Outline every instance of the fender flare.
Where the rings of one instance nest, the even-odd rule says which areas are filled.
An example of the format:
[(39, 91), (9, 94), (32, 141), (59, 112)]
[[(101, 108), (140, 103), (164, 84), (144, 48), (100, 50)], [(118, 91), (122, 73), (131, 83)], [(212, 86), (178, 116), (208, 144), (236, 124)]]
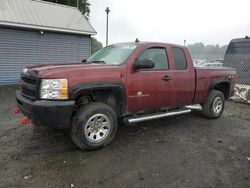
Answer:
[(213, 90), (214, 89), (216, 85), (223, 84), (227, 84), (229, 87), (227, 93), (225, 94), (225, 98), (228, 98), (230, 95), (232, 89), (231, 86), (232, 88), (231, 84), (231, 80), (228, 78), (218, 78), (213, 80), (212, 80), (209, 87), (209, 91)]
[(70, 93), (70, 98), (74, 100), (75, 100), (81, 95), (85, 93), (87, 94), (87, 93), (91, 94), (91, 92), (100, 90), (112, 90), (116, 99), (117, 104), (119, 108), (118, 112), (120, 117), (126, 113), (127, 109), (126, 90), (124, 84), (121, 82), (96, 82), (94, 83), (88, 83), (78, 84), (73, 87), (71, 92)]

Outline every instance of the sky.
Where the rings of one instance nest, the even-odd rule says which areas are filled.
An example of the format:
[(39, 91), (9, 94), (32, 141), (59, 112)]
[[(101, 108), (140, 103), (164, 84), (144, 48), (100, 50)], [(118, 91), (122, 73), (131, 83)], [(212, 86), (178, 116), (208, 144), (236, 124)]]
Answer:
[(155, 0), (151, 1), (147, 0), (88, 0), (91, 4), (90, 22), (97, 32), (97, 35), (94, 36), (105, 45), (106, 37), (106, 14), (105, 9), (108, 5), (111, 11), (109, 14), (109, 44), (133, 41), (137, 38), (141, 41), (148, 41), (165, 42), (179, 44), (183, 44), (185, 39), (187, 44), (192, 44), (196, 42), (202, 42), (206, 45), (213, 44), (225, 45), (229, 43), (231, 39), (245, 37), (246, 35), (250, 36), (250, 0)]

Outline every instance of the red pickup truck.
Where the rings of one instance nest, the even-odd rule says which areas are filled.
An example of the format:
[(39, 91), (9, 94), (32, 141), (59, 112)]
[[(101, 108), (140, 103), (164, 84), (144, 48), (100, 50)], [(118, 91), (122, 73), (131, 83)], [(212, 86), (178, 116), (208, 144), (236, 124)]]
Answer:
[(195, 104), (201, 104), (204, 116), (211, 119), (217, 118), (222, 114), (224, 107), (224, 103), (233, 93), (236, 80), (236, 70), (227, 68), (210, 69), (200, 68), (194, 68), (190, 53), (186, 47), (172, 44), (145, 42), (139, 42), (137, 43), (125, 43), (110, 45), (100, 50), (87, 59), (80, 63), (45, 65), (24, 68), (21, 74), (20, 88), (16, 92), (17, 105), (24, 115), (28, 117), (33, 123), (39, 126), (43, 125), (49, 127), (69, 129), (73, 141), (81, 150), (92, 149), (98, 149), (104, 147), (112, 141), (116, 133), (119, 120), (122, 120), (127, 123), (133, 123), (175, 115), (188, 113), (192, 110), (185, 106)]

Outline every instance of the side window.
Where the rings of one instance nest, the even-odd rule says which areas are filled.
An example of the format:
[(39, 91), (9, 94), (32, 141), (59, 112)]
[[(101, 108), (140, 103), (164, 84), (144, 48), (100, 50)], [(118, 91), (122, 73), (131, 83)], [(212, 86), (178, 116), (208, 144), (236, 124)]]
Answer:
[(147, 59), (149, 59), (155, 62), (155, 68), (154, 66), (153, 70), (157, 70), (168, 69), (168, 60), (165, 48), (158, 47), (154, 47), (152, 48), (147, 49), (139, 56), (138, 60)]
[(186, 70), (187, 68), (187, 62), (185, 54), (183, 50), (183, 49), (175, 47), (172, 48), (174, 62), (175, 68), (175, 70)]

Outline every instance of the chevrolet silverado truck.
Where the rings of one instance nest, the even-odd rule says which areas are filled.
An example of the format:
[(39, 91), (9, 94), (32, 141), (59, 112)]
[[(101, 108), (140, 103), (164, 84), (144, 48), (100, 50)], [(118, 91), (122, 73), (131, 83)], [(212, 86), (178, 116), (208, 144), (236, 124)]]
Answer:
[(101, 148), (109, 144), (114, 139), (118, 126), (118, 122), (122, 121), (128, 124), (165, 117), (188, 113), (192, 110), (186, 106), (200, 103), (205, 117), (212, 119), (220, 117), (223, 111), (225, 100), (229, 99), (233, 94), (236, 80), (236, 70), (228, 68), (194, 68), (190, 54), (187, 48), (183, 46), (165, 43), (143, 42), (137, 43), (121, 43), (108, 46), (100, 50), (87, 59), (80, 63), (56, 64), (44, 65), (27, 67), (22, 70), (20, 83), (20, 87), (16, 92), (17, 105), (21, 112), (32, 121), (32, 123), (38, 126), (46, 126), (54, 128), (59, 128), (68, 129), (74, 143), (82, 150), (92, 150)]

